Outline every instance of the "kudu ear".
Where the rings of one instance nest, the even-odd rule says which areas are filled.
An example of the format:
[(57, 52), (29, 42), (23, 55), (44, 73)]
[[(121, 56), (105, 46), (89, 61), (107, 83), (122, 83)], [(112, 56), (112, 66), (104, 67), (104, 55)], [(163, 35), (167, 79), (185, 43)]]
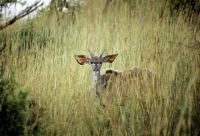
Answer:
[(80, 65), (89, 64), (89, 61), (87, 60), (89, 60), (86, 56), (82, 55), (75, 55), (75, 58), (76, 60)]
[(108, 55), (102, 58), (103, 60), (103, 62), (107, 62), (112, 63), (114, 61), (118, 54), (113, 54), (115, 55)]

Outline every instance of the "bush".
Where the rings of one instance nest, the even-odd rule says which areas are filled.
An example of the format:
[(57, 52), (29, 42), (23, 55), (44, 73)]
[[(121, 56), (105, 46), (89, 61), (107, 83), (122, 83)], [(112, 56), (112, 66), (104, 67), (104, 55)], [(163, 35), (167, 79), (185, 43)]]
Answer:
[(14, 78), (14, 74), (12, 74), (12, 76), (10, 78), (6, 79), (1, 79), (0, 82), (0, 135), (4, 136), (9, 135), (23, 135), (24, 127), (26, 116), (28, 112), (28, 102), (27, 98), (28, 92), (26, 91), (18, 90), (18, 85)]

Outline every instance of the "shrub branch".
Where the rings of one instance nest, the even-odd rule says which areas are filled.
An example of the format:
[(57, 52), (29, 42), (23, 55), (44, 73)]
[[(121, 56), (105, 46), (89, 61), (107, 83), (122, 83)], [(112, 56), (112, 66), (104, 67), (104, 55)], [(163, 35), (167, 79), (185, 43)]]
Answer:
[(1, 30), (12, 24), (16, 21), (24, 17), (34, 11), (39, 7), (44, 4), (42, 3), (44, 2), (40, 3), (40, 1), (38, 1), (36, 2), (30, 6), (27, 7), (23, 10), (17, 15), (12, 18), (11, 20), (7, 21), (4, 25), (0, 25), (0, 30)]

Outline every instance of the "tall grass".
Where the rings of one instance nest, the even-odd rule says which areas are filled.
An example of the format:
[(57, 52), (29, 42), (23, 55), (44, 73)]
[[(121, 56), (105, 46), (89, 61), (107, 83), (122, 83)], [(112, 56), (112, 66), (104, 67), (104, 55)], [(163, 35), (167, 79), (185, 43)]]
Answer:
[[(185, 14), (179, 14), (176, 18), (172, 19), (169, 11), (161, 2), (153, 0), (148, 2), (142, 1), (126, 2), (118, 0), (112, 2), (109, 6), (107, 13), (102, 14), (105, 2), (100, 1), (88, 1), (86, 6), (75, 12), (75, 20), (72, 21), (72, 14), (56, 13), (48, 14), (48, 11), (41, 12), (36, 18), (25, 21), (20, 21), (4, 30), (0, 33), (1, 37), (6, 37), (8, 46), (5, 51), (6, 57), (6, 70), (4, 76), (9, 76), (11, 70), (10, 69), (14, 67), (16, 71), (16, 76), (21, 88), (29, 88), (32, 90), (29, 98), (35, 100), (38, 105), (46, 109), (46, 111), (42, 118), (42, 125), (45, 135), (187, 135), (199, 133), (197, 127), (199, 124), (199, 103), (198, 98), (199, 94), (197, 86), (198, 71), (197, 66), (198, 62), (196, 44), (200, 38), (198, 26), (189, 20)], [(111, 104), (107, 110), (103, 109), (99, 104), (99, 100), (94, 97), (92, 93), (92, 86), (91, 71), (89, 66), (80, 66), (74, 59), (74, 54), (80, 54), (89, 55), (86, 49), (89, 49), (97, 54), (104, 49), (106, 49), (105, 54), (110, 54), (119, 53), (117, 59), (111, 64), (103, 64), (102, 73), (108, 66), (122, 71), (134, 68), (147, 68), (152, 70), (157, 76), (162, 84), (159, 89), (159, 96), (157, 97), (154, 93), (142, 94), (136, 97), (132, 94), (127, 98), (125, 106)], [(129, 86), (129, 90), (135, 90)], [(161, 17), (161, 8), (163, 12)]]

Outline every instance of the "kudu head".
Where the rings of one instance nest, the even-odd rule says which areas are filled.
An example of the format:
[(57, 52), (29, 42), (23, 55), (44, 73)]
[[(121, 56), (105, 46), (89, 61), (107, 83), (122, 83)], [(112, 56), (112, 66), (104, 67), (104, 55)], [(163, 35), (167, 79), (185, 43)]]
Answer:
[(88, 50), (91, 56), (91, 58), (89, 58), (84, 55), (75, 55), (75, 58), (80, 65), (89, 64), (91, 65), (93, 73), (94, 72), (96, 72), (100, 73), (100, 68), (101, 70), (102, 63), (107, 62), (112, 63), (114, 61), (118, 54), (110, 55), (106, 55), (108, 56), (102, 57), (102, 56), (104, 52), (103, 50), (98, 56), (94, 56), (94, 54), (90, 51)]

